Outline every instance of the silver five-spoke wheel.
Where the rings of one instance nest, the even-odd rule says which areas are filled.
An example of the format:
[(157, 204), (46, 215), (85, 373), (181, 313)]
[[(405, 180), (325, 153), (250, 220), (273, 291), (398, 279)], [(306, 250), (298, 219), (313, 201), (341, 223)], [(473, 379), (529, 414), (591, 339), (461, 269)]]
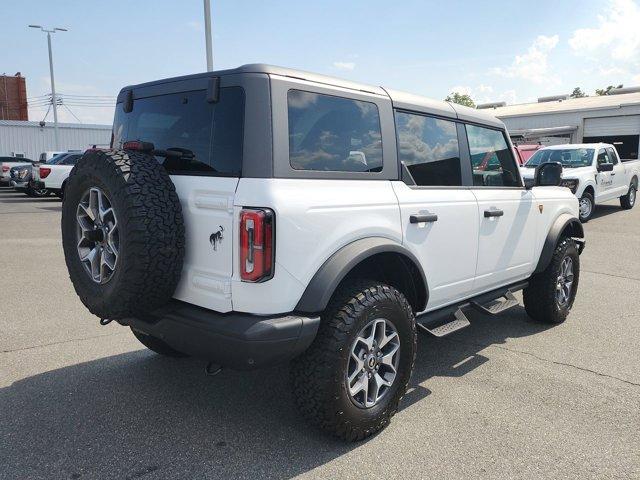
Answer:
[(77, 249), (79, 257), (87, 273), (94, 282), (101, 284), (108, 282), (115, 270), (118, 260), (120, 242), (116, 214), (109, 199), (99, 187), (91, 187), (83, 196), (77, 208)]
[(568, 256), (563, 259), (561, 264), (559, 276), (558, 275), (556, 286), (556, 300), (559, 306), (562, 307), (566, 306), (569, 302), (571, 295), (574, 275), (573, 268), (573, 260)]
[(349, 394), (353, 402), (361, 408), (369, 408), (374, 406), (386, 395), (396, 378), (400, 352), (400, 338), (394, 325), (388, 320), (380, 318), (371, 321), (361, 330), (352, 345), (348, 365), (346, 383)]

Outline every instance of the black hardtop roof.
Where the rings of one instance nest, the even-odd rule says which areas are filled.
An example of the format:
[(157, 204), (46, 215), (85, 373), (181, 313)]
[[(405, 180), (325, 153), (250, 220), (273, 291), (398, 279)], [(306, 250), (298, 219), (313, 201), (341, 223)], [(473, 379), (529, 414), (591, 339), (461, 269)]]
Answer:
[(389, 89), (379, 86), (375, 86), (305, 71), (265, 64), (256, 63), (243, 65), (237, 68), (200, 73), (158, 80), (124, 87), (118, 95), (118, 102), (122, 101), (127, 90), (150, 87), (175, 82), (183, 82), (200, 79), (230, 75), (256, 73), (288, 77), (375, 94), (390, 98), (396, 107), (421, 111), (428, 114), (432, 114), (485, 124), (504, 129), (504, 124), (495, 117), (486, 112), (443, 101), (433, 100), (429, 98)]

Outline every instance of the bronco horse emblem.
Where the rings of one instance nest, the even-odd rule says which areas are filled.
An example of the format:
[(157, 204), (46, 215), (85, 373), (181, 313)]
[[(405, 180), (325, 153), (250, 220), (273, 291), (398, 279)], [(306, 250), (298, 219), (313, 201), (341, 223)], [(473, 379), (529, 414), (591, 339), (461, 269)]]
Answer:
[(222, 241), (224, 237), (223, 236), (224, 228), (220, 224), (219, 229), (217, 232), (211, 234), (209, 240), (211, 244), (213, 247), (214, 251), (217, 251), (218, 246)]

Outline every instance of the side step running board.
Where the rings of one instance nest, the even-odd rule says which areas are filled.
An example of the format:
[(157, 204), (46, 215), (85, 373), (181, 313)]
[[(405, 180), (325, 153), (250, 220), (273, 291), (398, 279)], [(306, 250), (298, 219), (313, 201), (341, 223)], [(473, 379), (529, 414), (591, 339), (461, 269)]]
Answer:
[(471, 325), (464, 312), (471, 308), (490, 315), (496, 315), (519, 304), (518, 300), (514, 297), (514, 292), (524, 289), (529, 285), (527, 281), (512, 284), (477, 296), (471, 299), (430, 312), (420, 315), (416, 317), (416, 324), (421, 329), (437, 337), (442, 337)]
[[(471, 301), (470, 305), (481, 312), (491, 315), (496, 315), (519, 304), (518, 300), (516, 299), (511, 290), (507, 290), (502, 297), (491, 301), (483, 305), (475, 301)], [(502, 298), (503, 300), (499, 299)]]
[(437, 337), (443, 337), (454, 332), (464, 328), (470, 325), (469, 321), (461, 309), (457, 309), (454, 314), (455, 319), (452, 321), (431, 329), (420, 323), (417, 323), (417, 326), (429, 333)]

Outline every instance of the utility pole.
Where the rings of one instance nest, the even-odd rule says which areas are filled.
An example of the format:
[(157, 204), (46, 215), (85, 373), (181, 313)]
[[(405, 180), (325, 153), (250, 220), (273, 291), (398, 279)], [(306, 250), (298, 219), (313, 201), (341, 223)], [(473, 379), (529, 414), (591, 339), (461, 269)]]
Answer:
[(59, 143), (58, 118), (57, 113), (57, 98), (55, 88), (53, 61), (51, 37), (51, 33), (55, 33), (57, 31), (68, 31), (67, 29), (55, 27), (55, 28), (48, 30), (39, 25), (29, 25), (30, 28), (38, 28), (43, 32), (47, 33), (48, 53), (49, 58), (50, 76), (52, 101), (54, 120), (54, 127), (55, 149), (57, 152), (60, 148)]
[(206, 56), (207, 66), (207, 71), (213, 71), (213, 56), (212, 47), (211, 24), (211, 11), (210, 0), (204, 0), (204, 13), (205, 35)]

